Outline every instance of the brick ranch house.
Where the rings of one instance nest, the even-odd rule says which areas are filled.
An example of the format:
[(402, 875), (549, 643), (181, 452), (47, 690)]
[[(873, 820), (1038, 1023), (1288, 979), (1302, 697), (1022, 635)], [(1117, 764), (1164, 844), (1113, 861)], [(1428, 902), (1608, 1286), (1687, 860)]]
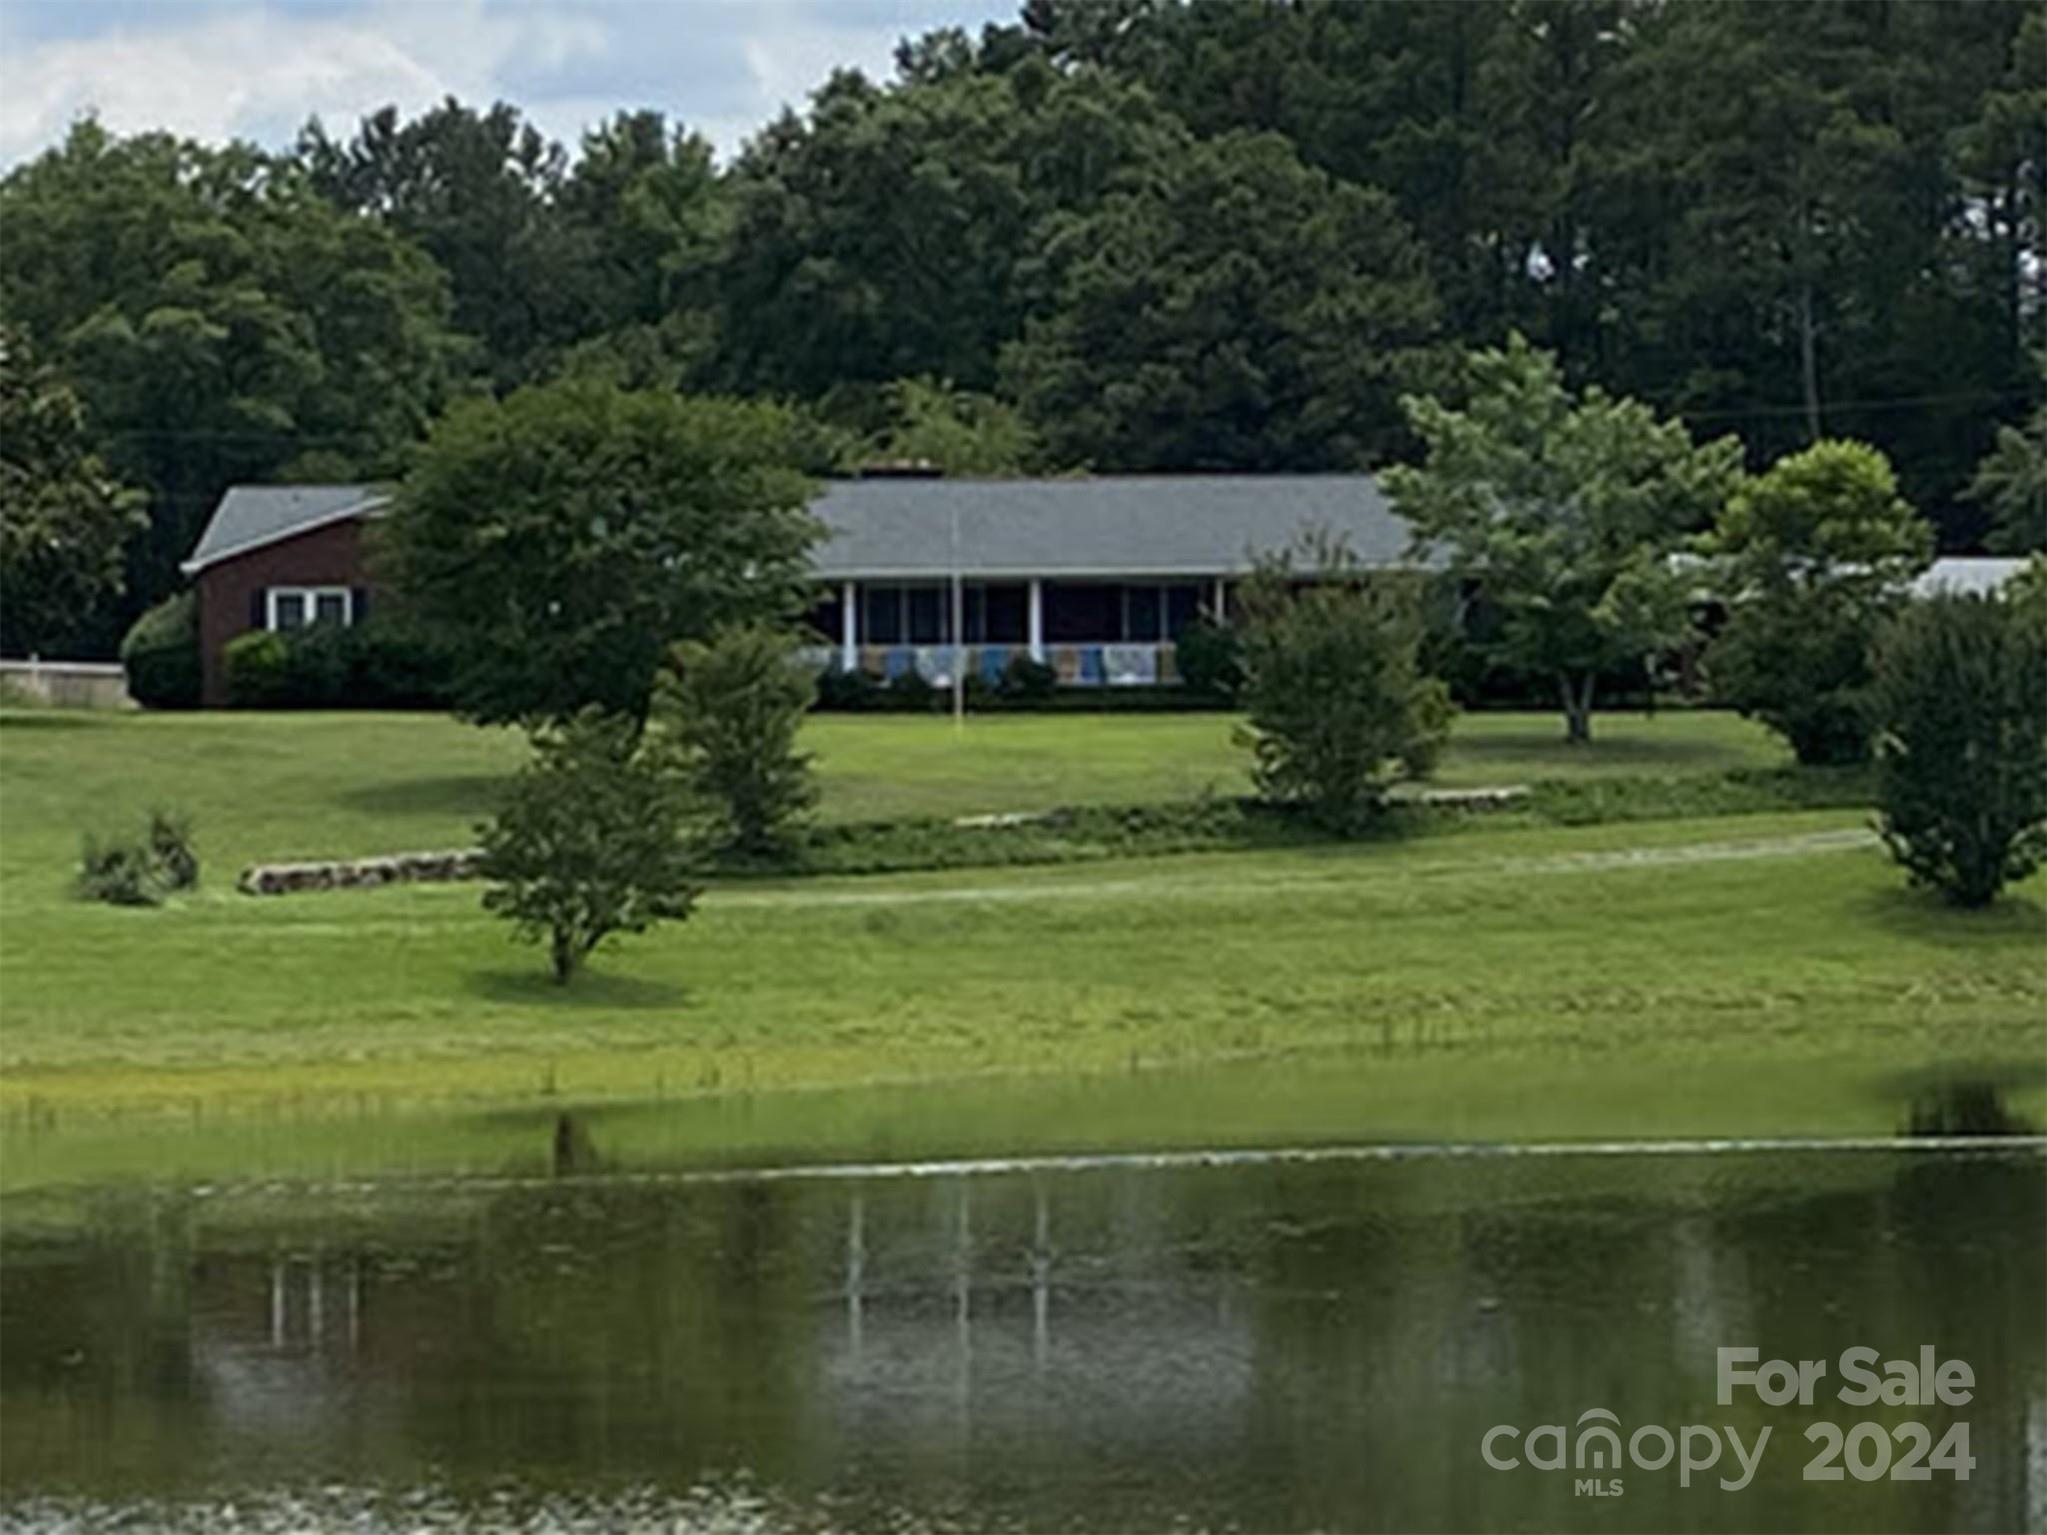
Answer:
[[(1369, 475), (1104, 476), (1051, 479), (976, 480), (884, 475), (829, 482), (811, 508), (828, 533), (813, 552), (819, 591), (810, 624), (830, 642), (816, 652), (819, 663), (891, 677), (913, 670), (942, 685), (958, 660), (992, 681), (1019, 654), (1052, 665), (1066, 686), (1121, 686), (1175, 683), (1174, 641), (1198, 613), (1226, 614), (1233, 583), (1248, 573), (1255, 556), (1280, 549), (1311, 528), (1339, 535), (1364, 567), (1405, 565), (1409, 534)], [(244, 631), (364, 622), (376, 597), (364, 556), (362, 527), (388, 509), (388, 494), (370, 486), (237, 486), (226, 493), (183, 569), (195, 581), (206, 705), (227, 702), (224, 647)], [(958, 571), (964, 619), (957, 649), (950, 586)]]

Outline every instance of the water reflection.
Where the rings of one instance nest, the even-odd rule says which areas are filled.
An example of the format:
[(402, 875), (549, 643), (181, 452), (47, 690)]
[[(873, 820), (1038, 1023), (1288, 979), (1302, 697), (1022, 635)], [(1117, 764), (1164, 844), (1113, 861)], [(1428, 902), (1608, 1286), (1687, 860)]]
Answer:
[[(1773, 1528), (2021, 1529), (2043, 1525), (2047, 1371), (2047, 1167), (2035, 1153), (1796, 1154), (1134, 1169), (815, 1183), (654, 1184), (605, 1179), (269, 1198), (106, 1197), (82, 1229), (9, 1234), (0, 1279), (0, 1436), (11, 1512), (204, 1499), (233, 1488), (430, 1488), (457, 1513), (510, 1497), (679, 1498), (739, 1475), (796, 1523), (1127, 1529), (1186, 1524), (1252, 1529)], [(1599, 1406), (1626, 1423), (1774, 1425), (1774, 1444), (1748, 1491), (1631, 1472), (1622, 1499), (1588, 1501), (1565, 1475), (1489, 1472), (1476, 1451), (1491, 1424), (1569, 1422)], [(1832, 1359), (1857, 1343), (1908, 1356), (1925, 1342), (1974, 1366), (1979, 1390), (1968, 1409), (1717, 1408), (1713, 1348), (1754, 1343), (1769, 1357)], [(1806, 1483), (1807, 1423), (1868, 1417), (1970, 1421), (1978, 1467), (1968, 1483)]]

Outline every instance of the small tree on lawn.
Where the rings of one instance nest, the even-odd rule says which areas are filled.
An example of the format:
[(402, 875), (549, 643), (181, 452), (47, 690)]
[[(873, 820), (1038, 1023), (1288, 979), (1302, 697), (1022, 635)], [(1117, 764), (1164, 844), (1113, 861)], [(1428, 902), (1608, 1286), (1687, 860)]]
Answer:
[(2047, 859), (2047, 610), (2035, 601), (1943, 594), (1911, 605), (1886, 628), (1878, 645), (1873, 695), (1878, 732), (1879, 828), (1894, 858), (1920, 883), (1932, 885), (1957, 904), (1973, 908), (1990, 902), (2005, 883), (2024, 878)]
[(656, 718), (685, 782), (720, 815), (724, 847), (743, 854), (764, 855), (782, 846), (791, 822), (817, 800), (809, 756), (796, 750), (797, 733), (816, 692), (813, 674), (800, 664), (789, 632), (762, 624), (722, 628), (708, 640), (679, 645), (657, 692)]
[(520, 941), (548, 943), (554, 980), (565, 984), (588, 954), (614, 932), (643, 932), (658, 921), (687, 919), (696, 897), (686, 832), (687, 796), (640, 743), (638, 722), (592, 709), (535, 735), (535, 757), (513, 780), (497, 818), (481, 827), (483, 875), (494, 883), (482, 898), (485, 908), (514, 922)]
[(1871, 650), (1877, 628), (1932, 557), (1933, 529), (1899, 496), (1890, 463), (1879, 450), (1855, 441), (1825, 441), (1780, 460), (1762, 475), (1744, 482), (1730, 498), (1705, 546), (1721, 560), (1732, 618), (1707, 656), (1716, 689), (1725, 701), (1784, 736), (1802, 763), (1856, 763), (1869, 755)]
[(1351, 567), (1338, 550), (1317, 550), (1320, 567), (1305, 584), (1296, 580), (1288, 562), (1267, 563), (1241, 590), (1237, 622), (1244, 678), (1239, 696), (1248, 714), (1243, 736), (1255, 753), (1254, 780), (1267, 799), (1306, 806), (1322, 825), (1339, 832), (1355, 831), (1383, 806), (1388, 791), (1399, 778), (1427, 774), (1447, 737), (1453, 709), (1443, 683), (1422, 673), (1418, 660), (1423, 628), (1418, 598), (1411, 579), (1368, 575)]
[(1647, 406), (1590, 388), (1579, 399), (1567, 388), (1554, 358), (1515, 334), (1504, 349), (1479, 350), (1470, 357), (1471, 400), (1460, 410), (1426, 397), (1401, 402), (1426, 451), (1421, 465), (1390, 468), (1381, 478), (1396, 509), (1413, 527), (1417, 549), (1440, 553), (1458, 578), (1475, 583), (1501, 616), (1500, 660), (1556, 681), (1570, 743), (1589, 742), (1596, 680), (1602, 671), (1638, 661), (1681, 640), (1688, 626), (1687, 581), (1671, 558), (1718, 510), (1739, 473), (1740, 447), (1733, 437), (1695, 446), (1681, 423), (1660, 421)]

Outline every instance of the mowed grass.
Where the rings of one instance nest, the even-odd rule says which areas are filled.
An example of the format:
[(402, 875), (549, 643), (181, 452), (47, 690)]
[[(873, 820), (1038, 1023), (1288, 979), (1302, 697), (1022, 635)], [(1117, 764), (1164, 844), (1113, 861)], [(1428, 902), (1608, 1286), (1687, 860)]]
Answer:
[[(225, 884), (249, 862), (467, 845), (501, 781), (524, 758), (523, 740), (514, 730), (483, 730), (437, 716), (386, 714), (211, 714), (113, 715), (23, 710), (0, 715), (0, 908), (62, 897), (83, 832), (128, 828), (154, 804), (176, 805), (192, 815), (211, 878)], [(815, 716), (806, 724), (803, 743), (817, 758), (825, 820), (857, 821), (1039, 810), (1065, 805), (1149, 803), (1248, 792), (1247, 753), (1233, 742), (1234, 718), (1218, 714), (1104, 716), (1000, 715), (972, 719), (959, 731), (946, 719), (916, 716)], [(1559, 720), (1542, 714), (1475, 714), (1462, 717), (1437, 781), (1447, 787), (1526, 783), (1548, 778), (1684, 774), (1782, 763), (1785, 755), (1767, 732), (1735, 716), (1714, 713), (1602, 716), (1591, 749), (1565, 747)]]
[[(414, 716), (236, 716), (124, 719), (38, 714), (0, 726), (0, 1114), (9, 1187), (89, 1166), (101, 1172), (189, 1165), (164, 1142), (107, 1128), (110, 1113), (209, 1126), (206, 1156), (239, 1156), (249, 1134), (336, 1168), (478, 1144), (478, 1107), (614, 1103), (638, 1140), (696, 1159), (996, 1151), (1354, 1137), (1889, 1132), (1899, 1121), (1902, 1084), (1960, 1070), (2011, 1082), (2030, 1104), (2047, 1061), (2047, 916), (2038, 879), (1987, 913), (1958, 913), (1907, 889), (1851, 811), (1572, 828), (1473, 826), (1453, 836), (1303, 850), (717, 887), (691, 922), (622, 942), (564, 991), (462, 885), (250, 899), (230, 886), (242, 861), (459, 843), (517, 739)], [(812, 731), (832, 816), (957, 812), (1189, 794), (1239, 768), (1224, 717), (991, 718), (956, 738), (944, 720), (819, 719)], [(1449, 779), (1492, 783), (1574, 773), (1707, 770), (1777, 760), (1766, 740), (1720, 715), (1601, 720), (1606, 742), (1568, 754), (1546, 718), (1470, 717)], [(119, 825), (155, 800), (191, 810), (210, 872), (202, 891), (150, 912), (81, 903), (67, 889), (80, 828)]]

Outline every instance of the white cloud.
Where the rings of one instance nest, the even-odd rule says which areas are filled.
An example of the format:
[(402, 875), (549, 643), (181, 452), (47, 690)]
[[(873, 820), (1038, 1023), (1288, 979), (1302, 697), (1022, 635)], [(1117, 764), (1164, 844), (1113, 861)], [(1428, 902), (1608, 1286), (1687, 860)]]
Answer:
[(266, 9), (210, 10), (185, 14), (182, 24), (113, 28), (94, 36), (56, 39), (9, 47), (0, 67), (0, 163), (12, 163), (61, 137), (74, 118), (91, 111), (116, 132), (163, 128), (211, 142), (238, 136), (276, 143), (315, 114), (340, 128), (387, 101), (414, 112), (451, 93), (472, 100), (492, 100), (494, 79), (509, 61), (542, 69), (605, 52), (606, 28), (595, 16), (535, 5), (489, 8), (479, 0), (378, 0), (357, 14), (325, 16)]

